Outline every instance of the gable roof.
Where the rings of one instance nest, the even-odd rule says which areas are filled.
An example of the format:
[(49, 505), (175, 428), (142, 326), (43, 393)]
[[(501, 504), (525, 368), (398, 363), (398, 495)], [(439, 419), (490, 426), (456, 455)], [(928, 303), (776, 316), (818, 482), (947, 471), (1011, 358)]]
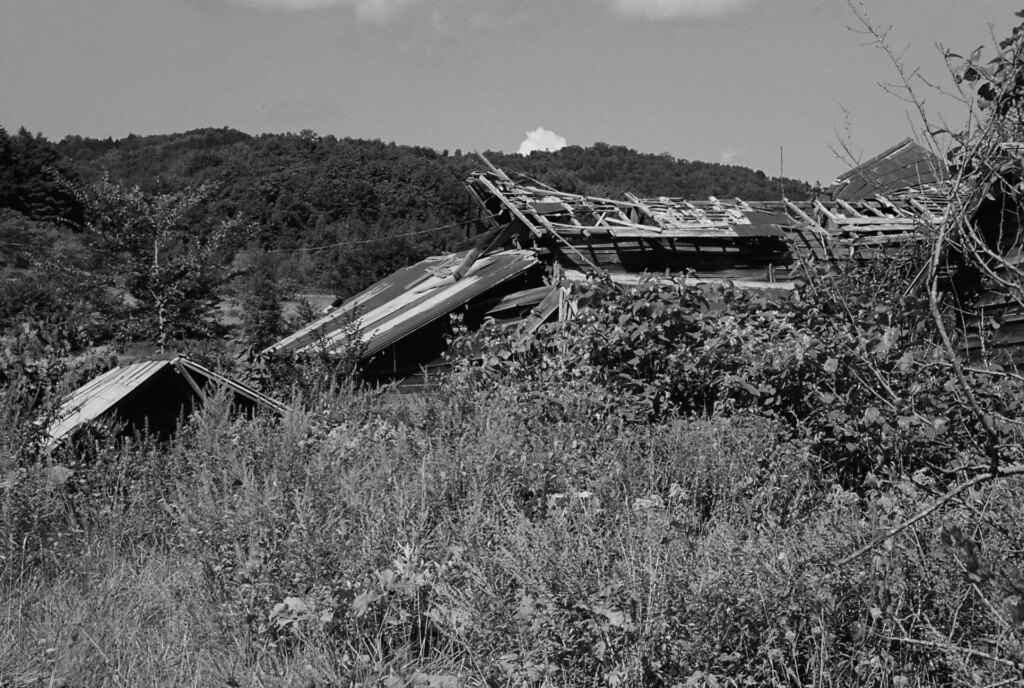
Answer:
[(65, 397), (45, 433), (44, 448), (51, 449), (84, 425), (132, 404), (134, 395), (150, 385), (157, 384), (162, 377), (169, 374), (180, 376), (201, 403), (205, 403), (210, 386), (229, 389), (236, 397), (255, 407), (263, 407), (279, 415), (287, 411), (287, 406), (244, 384), (217, 373), (183, 356), (177, 356), (169, 359), (140, 361), (118, 366), (95, 378)]
[(132, 392), (145, 384), (168, 366), (174, 365), (170, 360), (158, 360), (154, 361), (141, 361), (126, 365), (116, 367), (95, 378), (67, 396), (57, 411), (55, 420), (47, 428), (45, 446), (50, 447), (54, 446), (81, 426), (99, 418), (119, 404)]

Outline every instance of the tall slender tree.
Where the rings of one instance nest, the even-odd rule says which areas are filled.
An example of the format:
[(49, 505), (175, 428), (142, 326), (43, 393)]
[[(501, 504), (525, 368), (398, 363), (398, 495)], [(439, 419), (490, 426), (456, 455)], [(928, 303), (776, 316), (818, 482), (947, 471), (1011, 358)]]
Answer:
[(147, 194), (137, 187), (130, 188), (112, 182), (106, 177), (83, 193), (88, 219), (85, 225), (92, 250), (99, 260), (102, 271), (127, 293), (131, 316), (130, 325), (138, 335), (155, 340), (163, 352), (171, 338), (210, 333), (217, 299), (216, 288), (235, 275), (228, 265), (230, 245), (249, 236), (250, 228), (240, 220), (211, 220), (203, 216), (202, 209), (214, 190), (208, 185), (172, 193)]

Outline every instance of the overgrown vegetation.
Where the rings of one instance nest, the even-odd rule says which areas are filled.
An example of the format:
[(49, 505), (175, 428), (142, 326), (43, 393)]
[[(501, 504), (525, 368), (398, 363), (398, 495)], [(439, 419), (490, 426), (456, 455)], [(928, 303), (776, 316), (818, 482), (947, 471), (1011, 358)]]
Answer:
[[(453, 342), (453, 372), (427, 395), (398, 397), (336, 381), (339, 363), (308, 361), (286, 370), (264, 370), (259, 382), (290, 397), (296, 410), (281, 420), (234, 418), (225, 399), (212, 399), (171, 442), (111, 441), (100, 433), (49, 456), (39, 452), (40, 418), (75, 380), (65, 363), (90, 335), (71, 335), (71, 312), (46, 310), (7, 334), (0, 355), (0, 647), (0, 685), (627, 686), (1006, 686), (1024, 683), (1024, 504), (1020, 497), (1024, 376), (991, 360), (965, 361), (959, 349), (964, 301), (953, 298), (964, 270), (984, 289), (998, 284), (1019, 301), (1022, 277), (1004, 241), (1017, 233), (1022, 179), (1013, 159), (1024, 73), (1024, 23), (1001, 46), (996, 62), (950, 56), (962, 84), (975, 84), (986, 111), (955, 139), (953, 210), (895, 259), (843, 269), (811, 264), (793, 296), (759, 299), (725, 286), (709, 309), (708, 292), (680, 280), (653, 279), (627, 289), (600, 279), (573, 288), (579, 318), (547, 327), (529, 341), (491, 326)], [(250, 329), (255, 340), (280, 326), (272, 281), (261, 282), (253, 275)], [(189, 205), (176, 191), (116, 192), (140, 195), (134, 216), (146, 217), (151, 202)], [(54, 242), (50, 232), (9, 217), (2, 227), (26, 242)], [(986, 203), (997, 203), (995, 240), (977, 220)]]
[[(902, 297), (914, 271), (888, 268), (813, 275), (792, 300), (760, 301), (727, 290), (724, 310), (708, 311), (703, 291), (679, 282), (656, 280), (628, 290), (600, 281), (578, 288), (580, 317), (526, 342), (491, 328), (458, 340), (453, 375), (429, 396), (396, 397), (329, 384), (311, 367), (294, 413), (283, 420), (232, 420), (223, 401), (209, 405), (168, 445), (95, 441), (87, 450), (37, 457), (27, 417), (5, 417), (6, 474), (2, 512), (7, 661), (0, 670), (7, 681), (103, 685), (116, 680), (142, 684), (355, 685), (1009, 685), (1022, 680), (1021, 504), (1011, 480), (978, 483), (930, 521), (919, 521), (846, 565), (836, 564), (927, 508), (984, 454), (978, 422), (964, 403), (934, 327), (917, 327), (928, 299)], [(971, 373), (985, 411), (1015, 434), (1023, 383), (998, 371)]]
[(303, 410), (278, 423), (229, 419), (224, 403), (207, 406), (170, 445), (98, 443), (85, 454), (61, 454), (49, 462), (35, 457), (19, 418), (6, 418), (2, 436), (8, 449), (2, 510), (5, 656), (0, 672), (6, 682), (101, 686), (126, 681), (139, 685), (541, 685), (941, 685), (1019, 680), (1020, 590), (1016, 570), (1024, 514), (1009, 482), (981, 488), (943, 514), (939, 523), (914, 529), (856, 564), (836, 569), (835, 562), (881, 531), (912, 515), (947, 479), (938, 472), (874, 472), (844, 488), (841, 467), (827, 461), (781, 416), (749, 409), (648, 420), (628, 411), (649, 409), (649, 398), (579, 375), (521, 379), (507, 375), (482, 386), (472, 365), (428, 397), (389, 397), (330, 388), (303, 397)]

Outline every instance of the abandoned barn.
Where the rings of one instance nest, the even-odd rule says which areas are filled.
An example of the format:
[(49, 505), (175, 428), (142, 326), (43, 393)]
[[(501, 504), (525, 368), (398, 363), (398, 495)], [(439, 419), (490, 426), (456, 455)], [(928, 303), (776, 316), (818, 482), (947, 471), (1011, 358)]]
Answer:
[[(528, 336), (545, 322), (572, 317), (571, 285), (603, 274), (624, 285), (657, 276), (679, 277), (696, 284), (729, 282), (740, 288), (785, 292), (792, 289), (803, 265), (824, 264), (837, 271), (854, 262), (882, 260), (928, 238), (944, 220), (956, 198), (950, 172), (938, 157), (909, 139), (850, 170), (812, 201), (747, 202), (741, 199), (642, 198), (631, 194), (620, 200), (566, 193), (529, 178), (506, 174), (482, 157), (483, 169), (468, 176), (464, 185), (479, 211), (471, 249), (433, 257), (401, 269), (328, 311), (320, 318), (261, 352), (268, 356), (323, 355), (350, 362), (369, 383), (399, 383), (403, 389), (416, 389), (447, 367), (443, 355), (453, 330), (452, 317), (457, 314), (463, 327), (474, 331), (488, 318)], [(54, 446), (85, 423), (102, 418), (115, 418), (129, 432), (145, 425), (161, 436), (174, 431), (177, 421), (216, 388), (228, 390), (239, 407), (283, 413), (285, 406), (242, 384), (219, 375), (181, 356), (169, 360), (138, 362), (112, 370), (69, 396), (49, 428), (47, 442)], [(1017, 243), (1018, 210), (996, 184), (971, 211), (989, 250), (1002, 256), (990, 279), (957, 263), (956, 254), (948, 257), (949, 284), (960, 282), (955, 296), (972, 299), (965, 312), (963, 345), (970, 356), (1000, 354), (1015, 361), (1024, 339), (1024, 305), (998, 273), (1015, 267), (1022, 251)], [(1012, 150), (1006, 156), (1017, 165), (1020, 151)]]
[(798, 267), (808, 261), (825, 262), (840, 269), (848, 262), (880, 259), (921, 238), (943, 221), (950, 203), (949, 174), (940, 159), (909, 139), (843, 174), (829, 190), (810, 202), (747, 202), (741, 199), (642, 198), (631, 194), (620, 200), (565, 193), (532, 179), (507, 174), (480, 157), (485, 169), (470, 175), (464, 184), (480, 213), (474, 247), (463, 252), (434, 257), (397, 272), (351, 298), (306, 327), (265, 350), (268, 355), (317, 353), (356, 356), (369, 382), (401, 381), (412, 388), (445, 366), (442, 359), (452, 314), (460, 313), (464, 326), (472, 330), (487, 318), (528, 331), (546, 321), (570, 315), (566, 286), (603, 273), (624, 284), (654, 275), (684, 277), (691, 283), (729, 282), (742, 288), (784, 291), (792, 289)]

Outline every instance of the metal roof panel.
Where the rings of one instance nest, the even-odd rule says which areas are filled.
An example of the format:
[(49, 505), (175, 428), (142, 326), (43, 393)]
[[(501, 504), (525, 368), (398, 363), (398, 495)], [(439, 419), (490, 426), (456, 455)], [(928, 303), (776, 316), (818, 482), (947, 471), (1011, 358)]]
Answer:
[(105, 413), (165, 367), (173, 364), (169, 359), (156, 361), (141, 361), (116, 367), (87, 383), (66, 397), (57, 411), (56, 418), (47, 429), (45, 447), (52, 447), (82, 424), (92, 421)]
[(486, 255), (476, 260), (461, 279), (456, 280), (449, 270), (460, 264), (466, 254), (451, 254), (430, 258), (398, 271), (352, 298), (324, 317), (268, 349), (268, 353), (287, 351), (300, 352), (336, 352), (350, 337), (357, 337), (364, 347), (363, 356), (369, 357), (504, 282), (521, 274), (538, 262), (533, 251), (509, 250)]

